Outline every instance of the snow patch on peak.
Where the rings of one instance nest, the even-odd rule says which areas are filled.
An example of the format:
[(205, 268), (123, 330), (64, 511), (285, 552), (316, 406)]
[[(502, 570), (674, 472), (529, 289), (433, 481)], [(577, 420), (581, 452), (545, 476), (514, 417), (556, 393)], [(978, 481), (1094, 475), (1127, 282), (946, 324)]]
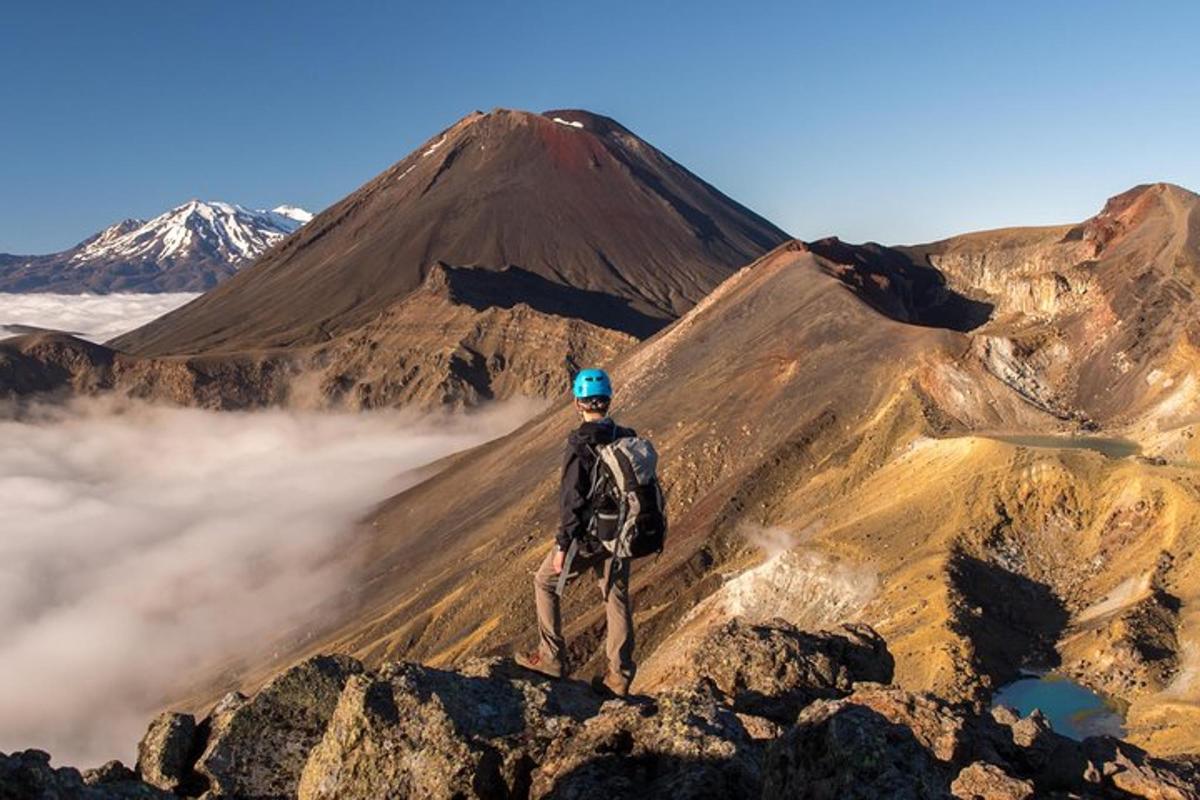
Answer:
[(422, 153), (422, 157), (426, 157), (432, 154), (445, 143), (447, 136), (443, 135), (438, 141), (433, 144)]
[(284, 204), (271, 209), (272, 213), (294, 220), (302, 224), (305, 224), (313, 219), (314, 214), (301, 207)]
[(569, 121), (557, 116), (553, 118), (553, 122), (566, 126), (580, 129), (584, 128), (584, 124), (579, 121)]

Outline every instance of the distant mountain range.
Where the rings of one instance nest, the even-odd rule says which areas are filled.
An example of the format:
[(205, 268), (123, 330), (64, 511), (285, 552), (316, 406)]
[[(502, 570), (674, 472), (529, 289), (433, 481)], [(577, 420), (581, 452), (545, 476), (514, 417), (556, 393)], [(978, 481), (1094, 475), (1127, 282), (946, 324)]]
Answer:
[(150, 220), (126, 219), (111, 226), (64, 252), (37, 256), (0, 254), (0, 292), (43, 292), (76, 293), (204, 291), (217, 285), (313, 218), (311, 212), (285, 204), (268, 211), (250, 209), (234, 204), (192, 200)]

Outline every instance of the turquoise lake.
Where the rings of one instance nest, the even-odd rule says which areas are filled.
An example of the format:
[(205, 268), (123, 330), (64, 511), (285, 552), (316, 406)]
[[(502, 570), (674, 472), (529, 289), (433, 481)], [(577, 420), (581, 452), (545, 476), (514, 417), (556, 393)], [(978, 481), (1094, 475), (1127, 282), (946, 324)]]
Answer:
[(1077, 740), (1098, 735), (1123, 736), (1123, 718), (1113, 707), (1097, 694), (1065, 677), (1050, 674), (1042, 676), (1028, 676), (1001, 687), (994, 696), (993, 705), (1002, 705), (1014, 708), (1024, 717), (1038, 708), (1050, 722), (1056, 732)]

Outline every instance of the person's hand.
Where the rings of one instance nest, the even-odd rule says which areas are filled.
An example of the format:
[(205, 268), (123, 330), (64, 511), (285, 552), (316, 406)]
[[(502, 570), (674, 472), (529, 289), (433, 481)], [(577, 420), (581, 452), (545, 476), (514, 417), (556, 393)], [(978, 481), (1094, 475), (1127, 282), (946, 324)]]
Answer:
[(552, 563), (553, 570), (556, 574), (561, 573), (564, 565), (565, 553), (562, 549), (556, 549), (554, 555)]

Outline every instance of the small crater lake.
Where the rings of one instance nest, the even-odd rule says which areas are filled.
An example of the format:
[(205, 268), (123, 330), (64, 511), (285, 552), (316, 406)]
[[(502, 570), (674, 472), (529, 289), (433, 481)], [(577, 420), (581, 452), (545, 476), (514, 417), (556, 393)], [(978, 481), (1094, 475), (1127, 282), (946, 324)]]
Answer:
[(1026, 447), (1052, 449), (1086, 449), (1098, 452), (1110, 458), (1125, 458), (1140, 455), (1141, 449), (1139, 444), (1128, 439), (1089, 436), (1017, 434), (996, 434), (980, 433), (980, 437)]
[(1023, 717), (1038, 708), (1050, 722), (1056, 732), (1073, 739), (1081, 740), (1089, 736), (1107, 735), (1119, 737), (1123, 735), (1124, 718), (1110, 703), (1089, 689), (1063, 676), (1050, 673), (1045, 675), (1028, 675), (1001, 687), (994, 696), (992, 706), (1002, 705), (1016, 709)]

